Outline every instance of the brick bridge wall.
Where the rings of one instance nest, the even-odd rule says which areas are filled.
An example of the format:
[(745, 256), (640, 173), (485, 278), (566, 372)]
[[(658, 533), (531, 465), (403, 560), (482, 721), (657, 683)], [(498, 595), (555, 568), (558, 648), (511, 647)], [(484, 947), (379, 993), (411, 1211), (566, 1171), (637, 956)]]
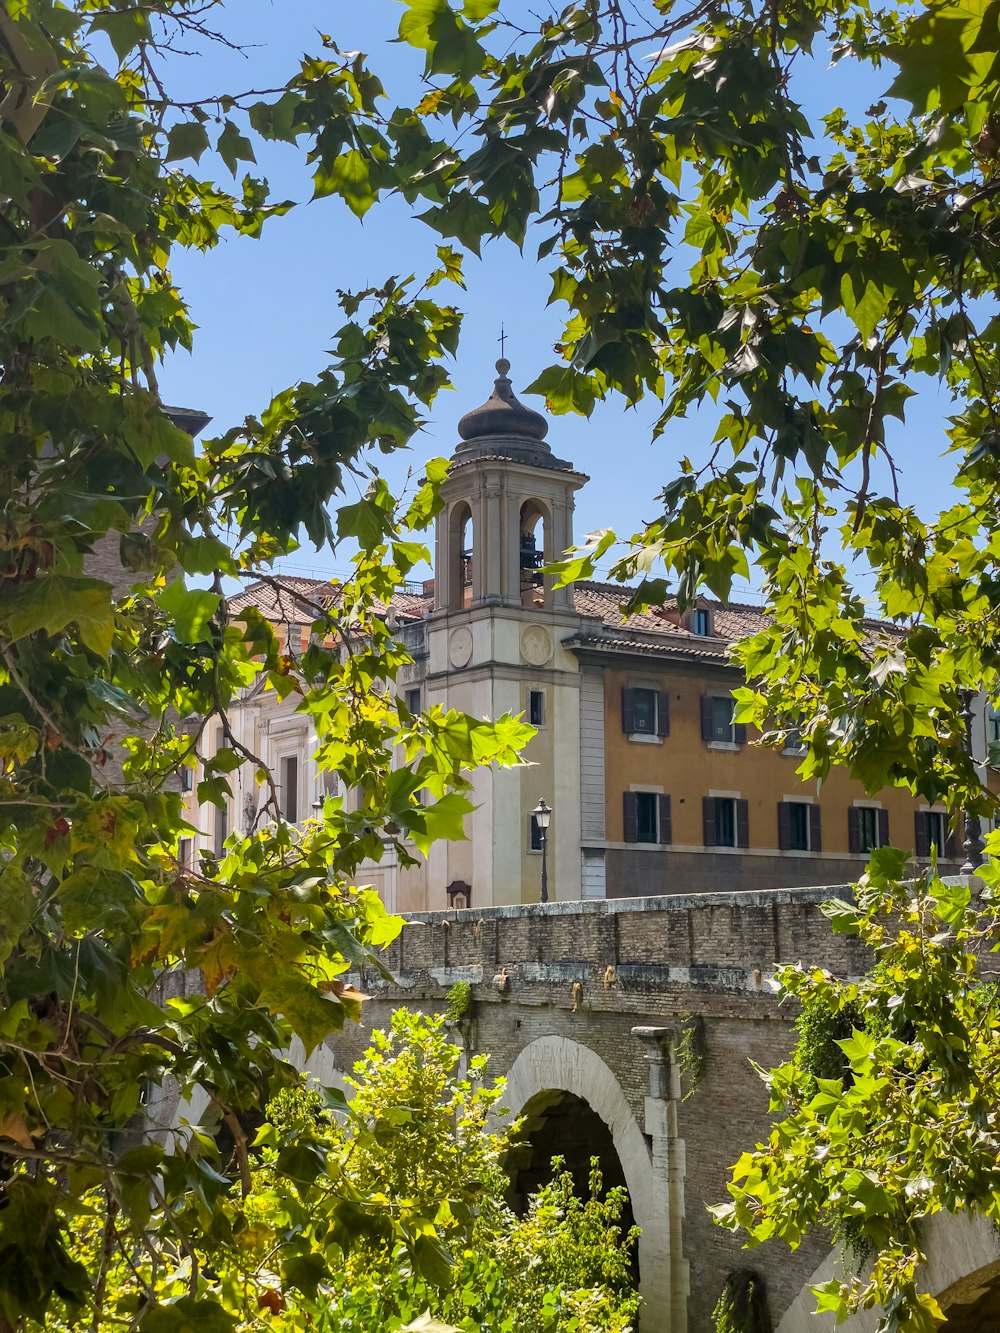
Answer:
[[(728, 1271), (747, 1264), (765, 1273), (775, 1324), (828, 1249), (819, 1238), (792, 1254), (776, 1246), (741, 1254), (737, 1240), (711, 1224), (705, 1205), (724, 1200), (727, 1168), (768, 1129), (767, 1094), (749, 1061), (770, 1067), (785, 1057), (791, 1041), (790, 1014), (779, 1007), (767, 980), (777, 962), (809, 961), (841, 975), (857, 975), (865, 963), (855, 940), (833, 935), (817, 904), (832, 896), (848, 897), (851, 889), (839, 887), (573, 902), (415, 915), (385, 959), (395, 983), (367, 974), (359, 980), (373, 999), (363, 1007), (366, 1027), (381, 1027), (400, 1004), (428, 1011), (443, 1010), (448, 988), (457, 980), (471, 982), (474, 1002), (467, 1038), (471, 1049), (491, 1053), (490, 1073), (506, 1074), (526, 1049), (596, 1055), (610, 1069), (651, 1154), (649, 1167), (660, 1194), (678, 1190), (680, 1226), (666, 1218), (652, 1227), (640, 1263), (647, 1306), (642, 1330), (710, 1333), (712, 1309)], [(704, 1060), (699, 1086), (687, 1100), (662, 1102), (650, 1100), (649, 1067), (642, 1044), (630, 1033), (634, 1026), (664, 1027), (687, 1021), (693, 1015), (702, 1021)], [(346, 1071), (364, 1048), (368, 1032), (353, 1027), (331, 1044), (335, 1066)], [(493, 978), (506, 967), (510, 988), (499, 994)], [(583, 988), (574, 1012), (574, 982)], [(673, 1257), (657, 1251), (673, 1244)]]

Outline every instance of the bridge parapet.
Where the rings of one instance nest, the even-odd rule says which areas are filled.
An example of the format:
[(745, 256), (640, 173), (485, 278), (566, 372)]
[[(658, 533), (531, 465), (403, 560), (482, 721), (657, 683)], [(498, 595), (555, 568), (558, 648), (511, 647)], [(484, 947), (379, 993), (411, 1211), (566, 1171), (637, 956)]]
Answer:
[[(838, 886), (533, 904), (415, 914), (384, 959), (397, 982), (387, 988), (402, 993), (434, 983), (443, 987), (462, 980), (487, 987), (503, 975), (508, 983), (494, 998), (524, 998), (538, 988), (583, 986), (589, 1004), (608, 994), (650, 995), (694, 987), (711, 991), (755, 993), (763, 990), (777, 963), (809, 961), (840, 975), (854, 975), (865, 968), (865, 954), (853, 937), (833, 934), (817, 905), (830, 898), (851, 899), (852, 886)], [(378, 986), (377, 978), (366, 975), (364, 984)]]

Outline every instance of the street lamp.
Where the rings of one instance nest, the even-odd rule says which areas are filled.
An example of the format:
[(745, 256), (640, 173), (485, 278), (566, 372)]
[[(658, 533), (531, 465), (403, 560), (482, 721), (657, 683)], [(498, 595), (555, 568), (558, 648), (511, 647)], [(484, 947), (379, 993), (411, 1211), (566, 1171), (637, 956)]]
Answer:
[(545, 904), (548, 900), (547, 861), (547, 834), (552, 812), (543, 797), (532, 812), (537, 827), (540, 835), (542, 859), (541, 884), (541, 894), (540, 901)]

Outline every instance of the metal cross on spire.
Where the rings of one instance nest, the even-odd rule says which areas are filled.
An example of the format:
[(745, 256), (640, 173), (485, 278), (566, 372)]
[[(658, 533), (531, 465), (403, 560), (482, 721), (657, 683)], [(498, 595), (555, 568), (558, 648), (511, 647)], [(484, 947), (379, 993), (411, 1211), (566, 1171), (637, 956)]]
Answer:
[(501, 324), (501, 332), (498, 340), (500, 344), (501, 352), (501, 358), (505, 358), (505, 343), (507, 336), (505, 332), (503, 324)]

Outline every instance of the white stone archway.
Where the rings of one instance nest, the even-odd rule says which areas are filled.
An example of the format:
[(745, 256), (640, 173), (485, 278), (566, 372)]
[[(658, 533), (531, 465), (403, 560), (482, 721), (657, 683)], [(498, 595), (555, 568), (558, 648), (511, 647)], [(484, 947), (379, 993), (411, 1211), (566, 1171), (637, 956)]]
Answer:
[[(928, 1260), (919, 1273), (919, 1286), (934, 1295), (946, 1309), (949, 1303), (963, 1304), (976, 1298), (982, 1281), (995, 1279), (1000, 1272), (1000, 1238), (991, 1223), (985, 1219), (967, 1214), (940, 1213), (925, 1224), (923, 1247)], [(844, 1261), (839, 1251), (833, 1251), (815, 1271), (778, 1323), (777, 1333), (822, 1333), (835, 1328), (829, 1315), (815, 1315), (816, 1298), (810, 1289), (844, 1272)], [(860, 1312), (837, 1327), (837, 1333), (875, 1333), (881, 1313), (877, 1310)]]
[(639, 1256), (640, 1290), (643, 1300), (640, 1322), (642, 1333), (665, 1333), (671, 1326), (669, 1313), (672, 1302), (669, 1250), (669, 1224), (667, 1190), (659, 1188), (652, 1153), (613, 1072), (601, 1058), (588, 1047), (564, 1037), (549, 1034), (532, 1042), (519, 1054), (507, 1075), (507, 1085), (503, 1103), (515, 1115), (519, 1115), (535, 1100), (551, 1091), (570, 1093), (585, 1101), (608, 1127), (623, 1170), (636, 1223), (640, 1226)]

